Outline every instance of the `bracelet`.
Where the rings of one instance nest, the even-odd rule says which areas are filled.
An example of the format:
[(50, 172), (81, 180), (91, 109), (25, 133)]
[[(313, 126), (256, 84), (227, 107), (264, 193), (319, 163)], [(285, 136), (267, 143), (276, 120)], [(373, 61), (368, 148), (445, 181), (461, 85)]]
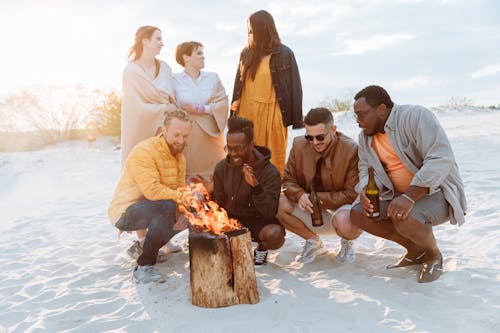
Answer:
[(413, 204), (415, 204), (415, 200), (414, 200), (409, 196), (408, 195), (403, 193), (401, 196), (405, 198)]
[(200, 115), (203, 114), (204, 108), (202, 105), (198, 104), (197, 104), (195, 108), (195, 110), (196, 114)]

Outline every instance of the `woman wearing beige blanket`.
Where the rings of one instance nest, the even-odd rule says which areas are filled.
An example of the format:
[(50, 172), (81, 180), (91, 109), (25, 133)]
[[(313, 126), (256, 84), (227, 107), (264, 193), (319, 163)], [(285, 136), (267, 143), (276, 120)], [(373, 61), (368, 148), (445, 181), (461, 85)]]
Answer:
[[(136, 32), (135, 41), (128, 54), (129, 62), (123, 71), (122, 84), (123, 89), (121, 121), (121, 162), (122, 170), (129, 154), (133, 147), (140, 142), (156, 134), (157, 130), (162, 126), (165, 114), (176, 110), (172, 71), (167, 63), (156, 58), (163, 46), (161, 31), (155, 26), (142, 26)], [(146, 230), (137, 230), (138, 241), (134, 242), (127, 252), (131, 257), (136, 258), (142, 253), (142, 244), (146, 234)], [(173, 252), (181, 249), (171, 246), (165, 248), (163, 252)]]
[(165, 114), (176, 109), (172, 79), (172, 70), (168, 64), (156, 58), (163, 46), (161, 31), (155, 26), (142, 26), (137, 30), (134, 43), (129, 52), (129, 62), (123, 72), (123, 89), (121, 135), (121, 162), (123, 166), (129, 153), (135, 145), (141, 141), (154, 135), (163, 122)]
[(213, 173), (216, 164), (226, 156), (224, 149), (225, 144), (224, 133), (228, 115), (228, 99), (223, 86), (217, 74), (212, 72), (206, 72), (201, 70), (204, 66), (204, 59), (203, 46), (200, 42), (190, 41), (178, 45), (176, 51), (176, 61), (185, 68), (183, 72), (174, 74), (174, 84), (177, 102), (178, 106), (190, 114), (193, 120), (193, 124), (188, 145), (184, 151), (187, 165), (186, 174), (188, 178), (199, 175), (208, 180)]

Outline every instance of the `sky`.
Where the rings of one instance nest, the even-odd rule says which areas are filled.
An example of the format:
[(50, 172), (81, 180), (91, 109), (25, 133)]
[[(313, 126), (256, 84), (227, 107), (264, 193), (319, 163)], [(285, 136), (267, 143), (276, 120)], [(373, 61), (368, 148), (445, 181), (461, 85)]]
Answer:
[(19, 89), (39, 84), (73, 85), (80, 84), (91, 87), (110, 87), (121, 89), (121, 75), (126, 62), (126, 54), (133, 41), (135, 31), (141, 25), (154, 25), (161, 28), (165, 45), (159, 58), (168, 62), (175, 72), (183, 70), (175, 61), (174, 55), (176, 44), (195, 39), (205, 45), (206, 70), (218, 73), (228, 94), (232, 94), (233, 84), (240, 51), (246, 45), (247, 35), (246, 20), (251, 13), (264, 8), (273, 15), (282, 41), (294, 51), (301, 75), (304, 95), (304, 112), (327, 99), (351, 99), (357, 91), (370, 84), (377, 84), (385, 87), (397, 104), (445, 105), (453, 98), (465, 98), (479, 105), (500, 105), (500, 1), (406, 0), (312, 0), (260, 1), (240, 0), (196, 1), (112, 0), (108, 1), (0, 0), (0, 39), (2, 46), (0, 57), (0, 95), (4, 96)]

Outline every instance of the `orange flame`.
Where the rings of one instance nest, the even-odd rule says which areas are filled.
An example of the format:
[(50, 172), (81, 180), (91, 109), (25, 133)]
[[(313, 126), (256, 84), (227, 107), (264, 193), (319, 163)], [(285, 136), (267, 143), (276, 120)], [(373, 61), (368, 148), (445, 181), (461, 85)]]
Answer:
[(227, 212), (215, 202), (211, 201), (208, 193), (204, 186), (201, 183), (189, 184), (184, 190), (188, 192), (193, 198), (191, 205), (189, 210), (180, 204), (179, 210), (186, 215), (190, 223), (196, 231), (208, 232), (219, 235), (229, 231), (238, 230), (242, 227), (238, 220), (228, 217)]

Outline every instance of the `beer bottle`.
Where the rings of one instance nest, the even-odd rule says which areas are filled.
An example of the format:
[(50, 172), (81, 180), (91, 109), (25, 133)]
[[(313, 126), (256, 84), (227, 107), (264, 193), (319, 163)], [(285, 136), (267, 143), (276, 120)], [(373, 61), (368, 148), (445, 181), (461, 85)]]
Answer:
[(368, 168), (369, 176), (369, 180), (367, 186), (365, 190), (365, 194), (370, 201), (370, 202), (373, 206), (373, 212), (368, 216), (373, 218), (381, 216), (380, 215), (380, 201), (379, 196), (380, 192), (375, 181), (373, 166)]
[(313, 213), (311, 213), (312, 226), (317, 227), (319, 227), (323, 225), (322, 213), (320, 204), (320, 200), (315, 190), (314, 189), (314, 178), (311, 183), (311, 187), (310, 200), (312, 202), (313, 206)]

